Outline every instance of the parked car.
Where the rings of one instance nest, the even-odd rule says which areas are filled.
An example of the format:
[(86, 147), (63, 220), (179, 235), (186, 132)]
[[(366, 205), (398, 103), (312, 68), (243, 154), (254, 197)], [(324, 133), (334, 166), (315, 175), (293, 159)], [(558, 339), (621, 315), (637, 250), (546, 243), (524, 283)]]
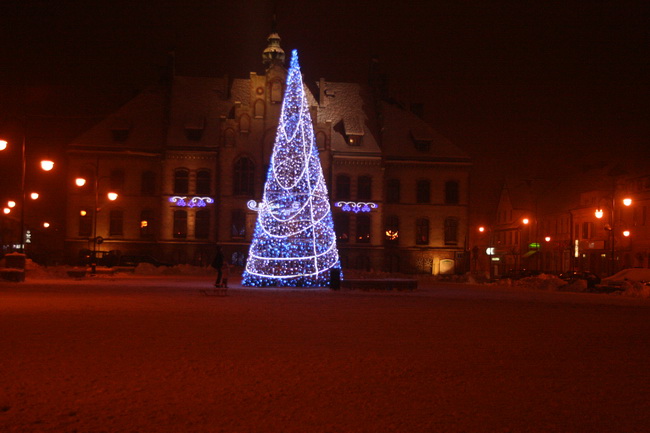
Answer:
[(629, 269), (624, 269), (613, 275), (602, 279), (602, 283), (597, 285), (596, 289), (600, 291), (609, 291), (607, 292), (624, 290), (624, 286), (629, 283), (643, 284), (650, 285), (650, 269), (646, 268), (627, 268)]
[(523, 278), (539, 276), (543, 272), (536, 270), (523, 269), (521, 270), (509, 270), (498, 278), (505, 279), (518, 280)]
[(568, 271), (559, 275), (559, 278), (570, 283), (572, 283), (578, 280), (583, 280), (587, 282), (587, 288), (593, 288), (601, 282), (601, 278), (597, 275), (592, 272), (588, 271)]
[(151, 256), (145, 255), (121, 255), (118, 261), (118, 266), (131, 267), (137, 267), (141, 263), (147, 263), (157, 267), (164, 266), (170, 267), (174, 265), (164, 262), (162, 262)]

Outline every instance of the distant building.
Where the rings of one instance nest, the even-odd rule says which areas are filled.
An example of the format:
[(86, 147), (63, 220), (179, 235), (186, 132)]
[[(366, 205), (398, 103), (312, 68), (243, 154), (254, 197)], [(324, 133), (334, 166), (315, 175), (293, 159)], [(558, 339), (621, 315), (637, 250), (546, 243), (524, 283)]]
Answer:
[[(168, 82), (147, 89), (68, 145), (67, 153), (70, 173), (67, 207), (66, 248), (70, 261), (81, 260), (94, 248), (93, 236), (100, 238), (96, 248), (104, 254), (147, 254), (169, 262), (207, 265), (218, 243), (235, 264), (243, 265), (252, 236), (256, 213), (247, 208), (248, 200), (260, 200), (277, 127), (286, 77), (285, 58), (277, 33), (271, 34), (263, 54), (264, 74), (251, 73), (247, 79), (207, 78), (171, 76)], [(343, 268), (410, 272), (455, 273), (467, 271), (468, 194), (469, 157), (414, 114), (381, 97), (386, 90), (354, 83), (320, 81), (306, 84), (323, 170), (328, 184)], [(113, 203), (103, 197), (110, 189), (120, 194)], [(74, 186), (74, 178), (81, 176), (90, 180), (82, 187)], [(99, 212), (93, 216), (96, 198)]]

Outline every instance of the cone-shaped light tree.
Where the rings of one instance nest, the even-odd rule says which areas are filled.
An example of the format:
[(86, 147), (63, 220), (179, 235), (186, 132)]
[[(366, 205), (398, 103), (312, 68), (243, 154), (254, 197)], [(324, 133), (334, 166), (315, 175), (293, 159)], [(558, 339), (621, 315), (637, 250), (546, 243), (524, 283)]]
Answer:
[(267, 177), (261, 202), (249, 202), (249, 208), (256, 210), (258, 214), (254, 235), (242, 281), (244, 285), (266, 287), (270, 286), (317, 287), (325, 286), (329, 283), (331, 270), (341, 270), (327, 189), (324, 179), (299, 65), (297, 51), (293, 50), (283, 103)]

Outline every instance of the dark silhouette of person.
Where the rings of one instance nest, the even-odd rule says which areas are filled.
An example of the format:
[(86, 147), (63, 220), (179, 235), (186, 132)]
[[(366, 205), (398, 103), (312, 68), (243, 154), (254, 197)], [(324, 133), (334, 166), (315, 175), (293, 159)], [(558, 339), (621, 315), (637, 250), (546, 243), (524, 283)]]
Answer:
[(219, 287), (222, 282), (222, 270), (224, 262), (224, 257), (220, 247), (217, 247), (216, 253), (214, 258), (211, 264), (211, 266), (217, 270), (217, 277), (214, 284), (215, 287)]

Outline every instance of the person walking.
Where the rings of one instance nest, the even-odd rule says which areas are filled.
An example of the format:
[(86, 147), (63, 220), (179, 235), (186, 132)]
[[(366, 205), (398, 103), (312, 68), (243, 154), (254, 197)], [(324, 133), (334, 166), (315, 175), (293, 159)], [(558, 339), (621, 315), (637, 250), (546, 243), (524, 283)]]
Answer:
[(223, 271), (222, 270), (224, 262), (224, 257), (220, 247), (218, 245), (215, 256), (211, 264), (211, 266), (217, 270), (217, 276), (214, 285), (216, 287), (220, 287), (222, 283), (222, 275)]

